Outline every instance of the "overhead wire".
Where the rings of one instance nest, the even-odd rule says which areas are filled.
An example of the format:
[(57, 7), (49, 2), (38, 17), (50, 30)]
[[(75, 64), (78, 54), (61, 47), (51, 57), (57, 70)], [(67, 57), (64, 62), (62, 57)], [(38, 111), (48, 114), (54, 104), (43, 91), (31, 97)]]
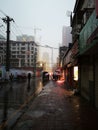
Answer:
[[(16, 23), (15, 20), (12, 25), (11, 23), (11, 30), (10, 28), (11, 36), (12, 40), (14, 35), (14, 37), (15, 37), (24, 35), (24, 34), (20, 28)], [(7, 17), (8, 15), (0, 9), (0, 11), (3, 15)], [(35, 28), (29, 27), (27, 28), (32, 29), (30, 28), (34, 29)], [(2, 21), (3, 22), (1, 15), (0, 18)], [(2, 32), (4, 35), (3, 31)], [(23, 28), (25, 28), (24, 26)], [(4, 26), (4, 23), (3, 24)], [(12, 35), (13, 35), (13, 36), (12, 37)], [(15, 39), (16, 38), (14, 38), (14, 39)], [(24, 41), (25, 41), (25, 40), (24, 39)]]
[(1, 29), (0, 31), (4, 37), (6, 35)]
[(5, 16), (9, 16), (5, 13), (4, 13), (0, 8), (0, 12)]
[[(7, 14), (5, 13), (0, 9), (0, 13), (1, 13), (0, 20), (1, 22), (0, 23), (1, 23), (1, 27), (0, 27), (0, 34), (4, 37), (4, 40), (6, 40), (6, 30), (5, 30), (5, 25), (2, 18), (3, 16), (7, 16)], [(2, 16), (2, 17), (1, 16)]]
[[(11, 30), (16, 37), (19, 36), (20, 36), (24, 35), (22, 31), (16, 23), (15, 21), (12, 25), (13, 31)], [(25, 41), (25, 40), (24, 39), (24, 41)]]
[[(3, 15), (7, 17), (8, 15), (0, 9), (0, 11)], [(4, 27), (5, 27), (2, 19), (0, 16), (1, 21), (2, 20), (3, 26)], [(3, 35), (5, 35), (3, 31), (0, 29), (0, 31), (1, 31)], [(11, 33), (12, 31), (11, 36), (13, 32), (14, 36), (15, 34), (12, 30), (10, 31)], [(7, 28), (5, 28), (5, 29), (6, 29)], [(6, 30), (5, 31), (6, 33)]]
[(18, 30), (22, 36), (23, 34), (23, 33), (19, 27), (16, 23), (15, 21), (14, 23), (16, 27), (17, 30), (18, 28)]
[(4, 27), (3, 23), (1, 23), (0, 28), (0, 33), (4, 38), (5, 40), (6, 34), (5, 32), (6, 32), (4, 28), (5, 26)]
[[(11, 34), (11, 35), (12, 40), (14, 35), (14, 37), (16, 37), (16, 33), (14, 32), (12, 28), (10, 30)], [(16, 29), (18, 33), (22, 34), (22, 31), (20, 30), (17, 24), (14, 24), (18, 27), (14, 27), (16, 28), (15, 31)], [(9, 16), (5, 13), (4, 13), (0, 8), (0, 12), (5, 16)], [(2, 20), (2, 24), (4, 28), (5, 27), (1, 16), (0, 15), (0, 20)], [(3, 32), (5, 30), (1, 31), (3, 30), (0, 28), (0, 32), (4, 35), (6, 34)], [(11, 26), (12, 27), (12, 23)], [(17, 30), (17, 28), (18, 28), (18, 29)], [(6, 33), (6, 30), (5, 31)], [(15, 39), (16, 38), (14, 38), (14, 39)], [(13, 35), (13, 36), (12, 36), (12, 35)]]

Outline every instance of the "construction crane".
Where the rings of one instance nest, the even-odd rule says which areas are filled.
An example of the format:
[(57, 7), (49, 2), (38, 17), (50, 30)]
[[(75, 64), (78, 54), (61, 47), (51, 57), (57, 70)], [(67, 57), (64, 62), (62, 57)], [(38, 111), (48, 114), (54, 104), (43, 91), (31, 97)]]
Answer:
[(36, 41), (36, 37), (37, 31), (41, 31), (41, 29), (39, 28), (34, 27), (34, 31), (35, 43)]

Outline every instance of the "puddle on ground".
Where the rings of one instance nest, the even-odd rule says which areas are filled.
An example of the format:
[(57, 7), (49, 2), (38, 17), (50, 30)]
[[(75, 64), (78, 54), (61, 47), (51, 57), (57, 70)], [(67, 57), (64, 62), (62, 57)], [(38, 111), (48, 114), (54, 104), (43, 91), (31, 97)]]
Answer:
[(25, 114), (32, 116), (34, 118), (38, 118), (44, 115), (45, 113), (45, 111), (30, 111)]
[(47, 89), (46, 91), (45, 89), (37, 96), (41, 96), (50, 94), (51, 90), (52, 89)]
[(46, 93), (42, 93), (38, 95), (38, 97), (41, 96), (48, 95), (50, 93), (44, 92)]

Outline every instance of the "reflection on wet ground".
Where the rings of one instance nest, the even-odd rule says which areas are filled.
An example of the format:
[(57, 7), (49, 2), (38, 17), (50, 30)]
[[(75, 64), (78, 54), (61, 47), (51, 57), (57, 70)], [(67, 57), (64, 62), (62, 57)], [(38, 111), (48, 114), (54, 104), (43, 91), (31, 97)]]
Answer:
[(20, 111), (24, 108), (25, 108), (28, 103), (42, 90), (43, 85), (40, 78), (34, 78), (36, 79), (32, 79), (30, 82), (26, 81), (20, 81), (10, 82), (6, 84), (2, 84), (0, 87), (0, 124), (2, 124), (2, 121), (6, 121), (7, 119), (8, 118), (13, 115), (13, 113), (17, 114), (17, 117), (21, 115), (21, 112), (19, 115), (19, 111)]
[[(13, 112), (13, 115), (12, 112), (14, 109), (9, 108), (8, 115), (12, 114), (5, 124), (8, 124), (7, 127), (3, 127), (3, 128), (7, 128), (7, 130), (27, 130), (31, 129), (36, 130), (93, 130), (91, 129), (97, 130), (98, 128), (97, 121), (98, 123), (98, 118), (97, 113), (87, 102), (79, 96), (74, 95), (74, 93), (65, 89), (64, 88), (63, 83), (62, 85), (56, 82), (52, 81), (49, 81), (42, 89), (42, 84), (39, 80), (39, 88), (37, 85), (38, 81), (37, 80), (36, 85), (35, 84), (35, 83), (26, 84), (26, 86), (25, 90), (27, 95), (24, 97), (25, 101), (17, 111), (17, 113)], [(33, 90), (35, 91), (34, 95), (31, 94), (31, 90)], [(33, 101), (33, 96), (34, 98), (39, 92), (39, 94)], [(32, 85), (35, 85), (36, 87), (33, 89)], [(43, 89), (42, 90), (42, 91), (39, 90)], [(17, 121), (17, 122), (14, 121), (18, 120)], [(1, 124), (0, 126), (1, 128)]]

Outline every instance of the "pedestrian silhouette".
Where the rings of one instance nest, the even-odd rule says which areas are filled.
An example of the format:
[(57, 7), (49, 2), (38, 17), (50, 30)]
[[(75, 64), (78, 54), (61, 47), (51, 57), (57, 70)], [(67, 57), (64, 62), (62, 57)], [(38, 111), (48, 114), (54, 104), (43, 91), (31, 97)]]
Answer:
[(10, 81), (12, 81), (14, 77), (12, 73), (9, 75)]
[(31, 75), (31, 73), (28, 73), (28, 83), (30, 83)]

